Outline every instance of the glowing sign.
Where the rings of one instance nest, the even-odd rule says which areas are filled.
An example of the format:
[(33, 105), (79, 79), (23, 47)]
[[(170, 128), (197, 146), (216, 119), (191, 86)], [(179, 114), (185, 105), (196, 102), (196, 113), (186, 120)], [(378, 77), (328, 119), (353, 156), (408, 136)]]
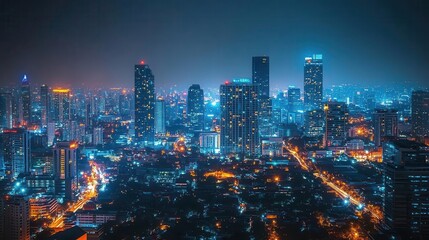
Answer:
[(249, 78), (235, 78), (237, 79), (233, 79), (233, 83), (251, 83), (251, 79)]

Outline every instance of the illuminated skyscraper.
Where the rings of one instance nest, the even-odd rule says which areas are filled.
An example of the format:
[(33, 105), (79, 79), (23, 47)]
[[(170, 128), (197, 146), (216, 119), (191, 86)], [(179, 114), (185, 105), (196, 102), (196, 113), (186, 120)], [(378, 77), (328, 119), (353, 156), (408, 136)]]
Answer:
[(196, 84), (191, 85), (188, 90), (187, 101), (187, 113), (189, 124), (190, 130), (195, 131), (202, 131), (204, 128), (204, 94), (203, 89), (200, 88), (200, 85)]
[(30, 124), (31, 120), (31, 95), (30, 84), (29, 80), (25, 74), (21, 82), (21, 115), (22, 113), (21, 120), (21, 124), (26, 126), (26, 125)]
[(46, 85), (42, 85), (40, 89), (40, 93), (41, 111), (41, 122), (42, 126), (47, 126), (48, 122), (49, 122), (50, 102), (49, 87)]
[(318, 109), (322, 109), (323, 91), (323, 59), (321, 54), (314, 54), (313, 57), (306, 57), (304, 67), (304, 103), (307, 110)]
[(228, 82), (220, 86), (221, 121), (221, 152), (225, 154), (228, 153), (238, 153), (246, 155), (256, 155), (259, 153), (259, 149), (258, 114), (258, 97), (257, 86), (251, 84), (250, 79), (234, 79), (232, 83)]
[(257, 86), (259, 96), (265, 97), (269, 97), (270, 93), (269, 82), (269, 57), (265, 56), (256, 56), (252, 58), (252, 84), (256, 86)]
[(154, 120), (155, 112), (155, 95), (154, 76), (151, 70), (142, 60), (139, 64), (135, 65), (135, 136), (137, 141), (146, 145), (154, 145), (155, 129), (155, 124)]
[(57, 195), (68, 200), (74, 200), (75, 196), (74, 191), (76, 191), (78, 186), (77, 169), (77, 153), (78, 143), (73, 141), (71, 142), (68, 141), (64, 142), (59, 142), (55, 144), (54, 151), (54, 161), (55, 189)]
[(30, 240), (30, 206), (29, 201), (22, 196), (14, 195), (5, 195), (0, 200), (0, 239), (9, 240)]
[(412, 104), (411, 108), (412, 114), (411, 118), (412, 124), (412, 132), (415, 137), (429, 137), (429, 92), (425, 91), (414, 91), (412, 94), (412, 100), (411, 98)]
[(383, 140), (387, 137), (396, 137), (398, 133), (398, 114), (396, 110), (378, 109), (377, 109), (373, 115), (374, 139), (375, 146), (381, 146)]
[(53, 96), (52, 103), (53, 107), (52, 112), (52, 121), (58, 123), (63, 124), (67, 124), (70, 119), (70, 89), (53, 89)]
[(257, 88), (259, 105), (258, 104), (259, 121), (258, 119), (259, 125), (258, 127), (260, 136), (270, 137), (274, 130), (273, 125), (271, 121), (272, 107), (272, 102), (270, 98), (269, 77), (269, 57), (265, 56), (256, 56), (252, 58), (252, 84)]
[(348, 112), (347, 105), (343, 102), (328, 102), (324, 104), (325, 117), (326, 121), (325, 123), (325, 127), (324, 146), (344, 146), (347, 136)]
[(14, 128), (12, 129), (4, 129), (0, 139), (1, 153), (3, 156), (5, 168), (5, 173), (7, 177), (13, 178), (17, 177), (21, 173), (26, 173), (30, 172), (31, 155), (30, 152), (30, 135), (28, 131), (24, 129), (18, 128)]
[(13, 112), (12, 114), (13, 106), (13, 97), (10, 91), (0, 91), (0, 128), (12, 128), (13, 126)]
[(157, 99), (155, 105), (155, 130), (156, 134), (165, 134), (166, 130), (165, 121), (166, 123), (165, 113), (166, 115), (165, 102), (163, 99)]
[(383, 143), (384, 185), (384, 194), (383, 209), (385, 222), (388, 226), (402, 237), (401, 239), (426, 239), (425, 237), (429, 236), (429, 173), (429, 147), (423, 144), (416, 142), (404, 140), (396, 140)]
[(300, 98), (301, 92), (299, 88), (294, 87), (290, 86), (288, 89), (288, 93), (287, 97), (288, 101), (288, 110), (292, 112), (296, 111), (300, 108), (301, 102)]

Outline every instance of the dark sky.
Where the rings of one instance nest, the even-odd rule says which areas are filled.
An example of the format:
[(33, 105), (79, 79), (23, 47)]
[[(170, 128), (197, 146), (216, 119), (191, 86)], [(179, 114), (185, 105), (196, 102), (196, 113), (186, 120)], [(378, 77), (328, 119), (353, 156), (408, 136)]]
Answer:
[(202, 1), (185, 0), (169, 1), (158, 0), (146, 1), (95, 1), (81, 0), (65, 1), (59, 0), (42, 1), (0, 0), (0, 85), (17, 84), (24, 73), (28, 74), (33, 84), (47, 83), (53, 86), (69, 86), (112, 87), (133, 85), (133, 65), (143, 59), (149, 64), (155, 75), (156, 86), (166, 87), (176, 84), (183, 89), (193, 83), (198, 83), (205, 87), (217, 87), (226, 79), (251, 76), (251, 57), (255, 55), (269, 55), (271, 63), (271, 88), (293, 85), (302, 86), (304, 57), (313, 53), (320, 53), (324, 55), (325, 86), (341, 83), (352, 83), (364, 86), (375, 84), (393, 85), (406, 83), (417, 86), (429, 86), (429, 6), (426, 0), (380, 1), (376, 0), (354, 1), (338, 0), (254, 1), (250, 0), (236, 1), (230, 0)]

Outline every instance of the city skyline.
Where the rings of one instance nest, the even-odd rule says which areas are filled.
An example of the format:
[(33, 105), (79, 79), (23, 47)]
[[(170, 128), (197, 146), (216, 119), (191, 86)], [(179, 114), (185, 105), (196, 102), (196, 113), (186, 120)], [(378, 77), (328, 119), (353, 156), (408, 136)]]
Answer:
[[(302, 59), (314, 53), (320, 53), (324, 55), (326, 85), (349, 83), (362, 84), (366, 82), (381, 85), (395, 84), (427, 87), (428, 70), (419, 68), (419, 64), (427, 64), (429, 60), (425, 56), (429, 31), (423, 25), (429, 18), (423, 13), (427, 6), (423, 1), (416, 1), (406, 4), (400, 1), (366, 1), (344, 4), (339, 1), (329, 1), (329, 7), (320, 2), (306, 4), (283, 1), (260, 2), (256, 1), (221, 2), (202, 4), (191, 1), (181, 4), (171, 1), (161, 3), (137, 2), (122, 4), (113, 1), (85, 3), (78, 1), (71, 3), (58, 3), (47, 6), (40, 4), (25, 4), (15, 0), (2, 8), (3, 25), (0, 31), (5, 38), (0, 47), (4, 54), (0, 61), (4, 69), (0, 75), (1, 85), (13, 85), (26, 73), (34, 84), (46, 83), (50, 86), (81, 87), (129, 87), (133, 86), (132, 65), (143, 58), (157, 74), (157, 87), (166, 87), (173, 83), (184, 89), (194, 83), (201, 84), (202, 88), (217, 87), (225, 80), (240, 76), (251, 77), (250, 57), (267, 55), (271, 58), (271, 88), (285, 88), (290, 85), (302, 87)], [(318, 21), (308, 21), (310, 15)], [(224, 27), (223, 22), (227, 22), (229, 27)], [(165, 8), (167, 2), (172, 8)], [(192, 19), (199, 19), (198, 24)]]

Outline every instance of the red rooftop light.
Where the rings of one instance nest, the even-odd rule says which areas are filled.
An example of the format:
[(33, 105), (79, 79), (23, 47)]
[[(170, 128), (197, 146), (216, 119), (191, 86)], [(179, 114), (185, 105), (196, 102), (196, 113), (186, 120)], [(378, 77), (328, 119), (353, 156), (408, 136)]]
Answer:
[(145, 63), (144, 60), (141, 60), (140, 63), (142, 65), (146, 64)]

